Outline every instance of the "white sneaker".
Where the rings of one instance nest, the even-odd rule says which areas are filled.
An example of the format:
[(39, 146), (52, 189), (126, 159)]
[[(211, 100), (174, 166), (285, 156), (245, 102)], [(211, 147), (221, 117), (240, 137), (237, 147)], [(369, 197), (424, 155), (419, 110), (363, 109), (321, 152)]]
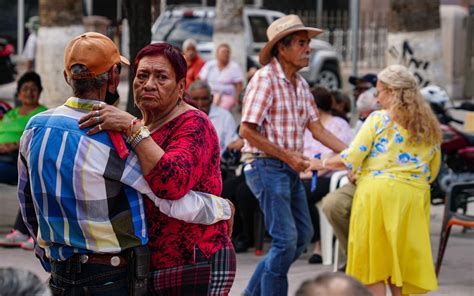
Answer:
[(30, 238), (25, 242), (21, 243), (20, 247), (25, 250), (30, 250), (28, 251), (34, 250), (34, 241), (32, 237), (28, 237)]
[(28, 242), (29, 236), (21, 233), (20, 231), (16, 230), (12, 230), (12, 232), (8, 234), (4, 237), (0, 239), (0, 246), (7, 247), (20, 247), (22, 243)]

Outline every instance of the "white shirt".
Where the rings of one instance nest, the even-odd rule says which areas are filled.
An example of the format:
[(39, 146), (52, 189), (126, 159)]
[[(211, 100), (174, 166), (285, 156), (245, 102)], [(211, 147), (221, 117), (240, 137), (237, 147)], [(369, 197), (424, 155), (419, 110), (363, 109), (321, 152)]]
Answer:
[(213, 105), (212, 104), (208, 115), (217, 132), (219, 140), (220, 152), (221, 157), (226, 148), (232, 141), (236, 139), (237, 135), (236, 130), (237, 126), (235, 121), (231, 113), (227, 110), (223, 108)]
[(243, 82), (244, 78), (243, 74), (238, 64), (234, 61), (230, 61), (227, 66), (223, 69), (219, 70), (216, 60), (207, 61), (200, 71), (198, 76), (203, 80), (207, 81), (211, 89), (212, 95), (218, 94), (222, 94), (231, 96), (236, 98), (235, 87), (235, 83)]
[(29, 60), (35, 60), (36, 50), (37, 37), (35, 33), (33, 31), (28, 37), (26, 42), (25, 45), (24, 49), (22, 53), (22, 56)]

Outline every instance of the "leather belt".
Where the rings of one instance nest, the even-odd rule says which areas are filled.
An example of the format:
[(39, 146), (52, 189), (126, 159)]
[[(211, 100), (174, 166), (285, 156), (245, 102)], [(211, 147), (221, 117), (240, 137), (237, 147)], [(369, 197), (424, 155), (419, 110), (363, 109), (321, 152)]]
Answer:
[(270, 158), (274, 159), (279, 160), (279, 159), (275, 157), (265, 153), (255, 153), (245, 152), (247, 153), (242, 153), (241, 161), (244, 162), (250, 163), (257, 158)]
[(106, 265), (116, 267), (122, 267), (127, 266), (127, 258), (124, 257), (118, 254), (117, 255), (111, 254), (81, 254), (83, 255), (79, 255), (79, 261), (83, 264), (95, 264)]
[(89, 253), (87, 254), (76, 254), (64, 261), (60, 261), (54, 260), (55, 263), (63, 264), (67, 264), (69, 262), (76, 262), (82, 264), (97, 264), (110, 266), (115, 267), (123, 267), (127, 266), (128, 262), (127, 258), (122, 253), (116, 254), (95, 254)]

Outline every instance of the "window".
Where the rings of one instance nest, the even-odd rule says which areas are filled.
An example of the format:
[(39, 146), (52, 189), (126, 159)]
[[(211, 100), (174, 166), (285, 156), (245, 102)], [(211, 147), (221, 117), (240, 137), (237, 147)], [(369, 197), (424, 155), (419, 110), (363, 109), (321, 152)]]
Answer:
[(153, 39), (156, 40), (165, 41), (180, 48), (185, 39), (192, 38), (199, 42), (208, 42), (212, 41), (213, 27), (213, 19), (206, 17), (175, 17), (164, 19), (157, 28)]
[(253, 41), (258, 43), (261, 42), (266, 42), (267, 40), (266, 31), (269, 25), (267, 20), (265, 16), (254, 16), (250, 15), (249, 17), (249, 21), (251, 28), (252, 31)]

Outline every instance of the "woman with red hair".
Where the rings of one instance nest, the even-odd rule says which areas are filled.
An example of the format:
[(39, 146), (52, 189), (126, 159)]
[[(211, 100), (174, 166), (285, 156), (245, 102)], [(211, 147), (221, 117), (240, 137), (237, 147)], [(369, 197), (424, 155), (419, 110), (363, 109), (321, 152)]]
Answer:
[[(162, 198), (174, 200), (179, 199), (191, 190), (220, 195), (222, 188), (220, 169), (219, 143), (216, 132), (207, 116), (184, 101), (187, 68), (185, 59), (178, 49), (166, 43), (146, 45), (137, 55), (134, 62), (134, 77), (133, 87), (135, 103), (142, 112), (143, 120), (138, 120), (133, 116), (112, 106), (101, 106), (101, 123), (90, 130), (91, 134), (104, 130), (123, 131), (139, 159), (145, 178), (156, 195)], [(211, 225), (191, 224), (165, 216), (150, 200), (145, 199), (146, 216), (147, 218), (152, 271), (149, 288), (151, 293), (163, 295), (228, 295), (233, 282), (236, 268), (235, 254), (229, 236), (227, 221), (222, 221)], [(94, 110), (85, 119), (91, 118), (89, 126), (94, 122)]]

